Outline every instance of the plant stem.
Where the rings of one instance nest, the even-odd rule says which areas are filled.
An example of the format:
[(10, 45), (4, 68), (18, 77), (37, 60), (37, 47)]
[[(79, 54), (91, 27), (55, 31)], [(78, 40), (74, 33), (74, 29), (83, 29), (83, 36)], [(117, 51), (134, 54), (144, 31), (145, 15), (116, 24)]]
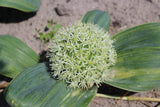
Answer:
[(9, 82), (6, 82), (8, 83), (4, 83), (3, 85), (0, 85), (0, 88), (4, 88), (8, 86), (9, 84)]
[(4, 89), (0, 89), (0, 92), (4, 91), (2, 90)]
[(141, 101), (149, 101), (156, 102), (160, 102), (160, 99), (156, 98), (152, 98), (140, 97), (131, 97), (127, 96), (121, 97), (106, 95), (97, 93), (96, 96), (99, 97), (109, 98), (118, 99), (127, 100), (132, 101), (136, 100)]

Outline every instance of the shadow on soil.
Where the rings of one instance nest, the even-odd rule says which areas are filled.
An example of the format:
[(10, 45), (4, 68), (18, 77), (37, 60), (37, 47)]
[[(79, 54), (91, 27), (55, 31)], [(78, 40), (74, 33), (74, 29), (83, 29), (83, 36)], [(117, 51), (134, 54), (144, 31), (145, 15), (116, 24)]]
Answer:
[(123, 96), (127, 96), (135, 94), (135, 92), (132, 92), (124, 90), (111, 86), (107, 84), (102, 84), (98, 89), (98, 93), (102, 93), (108, 95), (115, 96), (119, 96), (119, 97)]
[(1, 92), (0, 95), (0, 107), (10, 107), (8, 103), (5, 101), (3, 94), (3, 92)]
[(28, 12), (30, 13), (20, 11), (15, 9), (3, 7), (0, 7), (0, 23), (15, 23), (23, 21), (28, 19), (36, 15), (36, 12)]
[[(3, 92), (0, 92), (0, 107), (10, 107), (8, 103), (6, 101), (4, 95), (3, 97)], [(11, 78), (10, 78), (0, 75), (0, 82), (3, 81), (7, 81), (7, 82), (11, 81)]]

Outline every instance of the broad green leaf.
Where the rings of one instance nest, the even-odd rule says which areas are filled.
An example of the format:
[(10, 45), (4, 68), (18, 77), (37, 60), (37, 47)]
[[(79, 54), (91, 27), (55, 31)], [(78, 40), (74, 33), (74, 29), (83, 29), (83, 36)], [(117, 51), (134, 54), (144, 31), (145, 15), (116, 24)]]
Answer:
[(67, 88), (67, 84), (66, 86), (65, 82), (56, 80), (50, 76), (49, 72), (48, 71), (48, 67), (44, 64), (46, 63), (40, 63), (40, 64), (33, 66), (29, 68), (16, 77), (11, 83), (5, 90), (5, 96), (6, 100), (11, 106), (16, 107), (86, 107), (90, 104), (96, 93), (97, 89), (98, 88), (94, 87), (91, 89), (86, 90), (76, 89)]
[(89, 23), (96, 24), (103, 28), (104, 30), (108, 31), (109, 30), (110, 22), (110, 16), (107, 12), (99, 10), (92, 10), (94, 11), (90, 11), (86, 13), (82, 20), (83, 23)]
[(13, 8), (26, 12), (33, 12), (38, 10), (40, 6), (41, 2), (40, 4), (41, 0), (0, 0), (0, 6), (5, 7)]
[(131, 28), (123, 31), (117, 34), (111, 38), (115, 41), (114, 44), (115, 48), (117, 52), (117, 61), (115, 67), (108, 77), (106, 83), (113, 85), (113, 86), (132, 91), (145, 91), (150, 90), (156, 88), (160, 86), (160, 23), (147, 23), (149, 24), (145, 24), (134, 27)]
[(4, 35), (0, 35), (0, 74), (4, 75), (8, 77), (14, 78), (15, 77), (21, 72), (25, 69), (34, 65), (38, 63), (39, 61), (39, 56), (29, 47), (23, 42), (15, 37), (13, 36)]

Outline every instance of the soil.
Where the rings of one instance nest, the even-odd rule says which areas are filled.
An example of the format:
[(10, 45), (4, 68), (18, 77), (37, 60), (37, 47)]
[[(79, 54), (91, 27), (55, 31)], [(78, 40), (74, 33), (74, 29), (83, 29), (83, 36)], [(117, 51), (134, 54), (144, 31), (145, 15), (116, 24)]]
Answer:
[[(81, 20), (85, 13), (89, 11), (94, 9), (98, 9), (106, 11), (110, 14), (111, 18), (111, 24), (110, 35), (112, 36), (119, 32), (123, 30), (137, 25), (146, 23), (151, 22), (160, 22), (160, 0), (42, 0), (40, 8), (37, 12), (29, 13), (25, 13), (17, 10), (1, 7), (0, 8), (0, 35), (12, 35), (19, 38), (27, 44), (40, 55), (44, 51), (48, 49), (48, 44), (44, 46), (41, 40), (37, 39), (39, 36), (36, 29), (40, 29), (41, 31), (45, 32), (45, 28), (49, 19), (52, 19), (53, 21), (63, 25), (65, 27), (75, 23), (79, 20)], [(137, 101), (127, 101), (95, 97), (89, 107), (156, 107), (160, 106), (160, 103), (151, 102)], [(153, 97), (158, 98), (159, 97), (159, 92), (152, 90), (152, 91), (137, 93), (132, 93), (131, 96), (149, 97)], [(127, 91), (120, 90), (110, 86), (107, 87), (109, 88), (105, 89), (108, 94), (115, 95), (117, 94), (123, 96)], [(4, 101), (3, 97), (1, 92), (0, 97), (0, 107), (9, 107)], [(0, 79), (1, 83), (5, 81), (1, 76)]]

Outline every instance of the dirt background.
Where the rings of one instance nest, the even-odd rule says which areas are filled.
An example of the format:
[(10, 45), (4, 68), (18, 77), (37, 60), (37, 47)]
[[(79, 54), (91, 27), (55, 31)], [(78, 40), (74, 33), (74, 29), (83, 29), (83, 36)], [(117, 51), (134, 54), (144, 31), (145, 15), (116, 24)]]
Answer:
[[(36, 30), (34, 29), (41, 29), (41, 31), (44, 31), (45, 26), (47, 25), (47, 21), (50, 19), (57, 22), (65, 27), (69, 25), (73, 24), (79, 20), (81, 20), (85, 13), (89, 11), (94, 9), (98, 9), (106, 11), (110, 14), (111, 18), (111, 24), (110, 35), (112, 36), (118, 32), (130, 27), (134, 27), (133, 26), (150, 22), (160, 22), (160, 0), (42, 0), (40, 8), (36, 13), (25, 13), (12, 9), (0, 7), (0, 35), (7, 35), (5, 34), (16, 36), (27, 44), (40, 55), (42, 51), (47, 50), (47, 46), (48, 45), (44, 46), (42, 41), (38, 39), (37, 40), (38, 35)], [(91, 104), (90, 103), (90, 107), (158, 107), (159, 103), (139, 101), (126, 101), (103, 98), (95, 97)], [(139, 93), (135, 93), (131, 96), (150, 97), (156, 97), (156, 98), (160, 97), (159, 92), (155, 92), (154, 90), (152, 91)], [(108, 93), (113, 95), (120, 94), (123, 96), (126, 92), (122, 92), (122, 90), (116, 89), (108, 86), (108, 88), (106, 89)], [(0, 107), (6, 107), (7, 105), (2, 104), (3, 97), (1, 98), (0, 96)]]

